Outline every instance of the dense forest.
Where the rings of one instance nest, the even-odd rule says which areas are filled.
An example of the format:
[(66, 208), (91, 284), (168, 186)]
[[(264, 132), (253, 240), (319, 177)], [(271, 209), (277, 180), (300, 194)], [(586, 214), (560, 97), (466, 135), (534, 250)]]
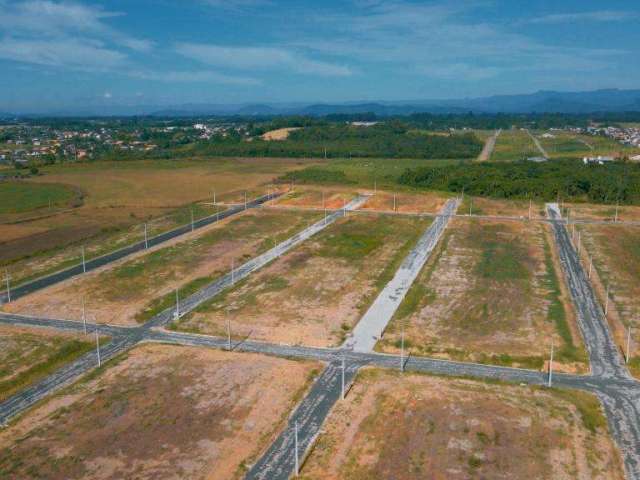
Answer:
[(363, 127), (341, 124), (309, 127), (292, 132), (286, 140), (278, 141), (266, 141), (256, 138), (250, 141), (240, 138), (229, 137), (213, 139), (208, 142), (198, 143), (193, 153), (205, 155), (238, 156), (345, 158), (356, 157), (407, 158), (422, 158), (426, 159), (441, 158), (456, 159), (476, 157), (481, 151), (483, 144), (473, 133), (434, 135), (410, 130), (405, 124), (398, 122), (388, 122), (368, 127)]
[(444, 167), (422, 167), (406, 170), (399, 178), (400, 183), (409, 186), (455, 192), (464, 192), (472, 195), (502, 198), (531, 198), (548, 201), (554, 200), (560, 195), (564, 200), (583, 201), (603, 203), (640, 204), (640, 165), (628, 163), (618, 162), (602, 165), (584, 165), (580, 160), (555, 160), (549, 162), (537, 163), (522, 161), (510, 163), (465, 163)]

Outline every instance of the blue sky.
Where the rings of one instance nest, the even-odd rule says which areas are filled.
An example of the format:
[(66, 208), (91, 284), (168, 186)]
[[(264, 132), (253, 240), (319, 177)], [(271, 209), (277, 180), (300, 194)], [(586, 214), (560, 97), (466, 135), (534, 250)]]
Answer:
[(453, 98), (531, 92), (538, 90), (587, 90), (601, 88), (640, 88), (640, 5), (635, 1), (539, 1), (535, 0), (389, 1), (365, 0), (341, 1), (207, 0), (112, 0), (108, 1), (62, 0), (0, 0), (0, 111), (31, 111), (101, 105), (174, 105), (186, 103), (319, 102)]

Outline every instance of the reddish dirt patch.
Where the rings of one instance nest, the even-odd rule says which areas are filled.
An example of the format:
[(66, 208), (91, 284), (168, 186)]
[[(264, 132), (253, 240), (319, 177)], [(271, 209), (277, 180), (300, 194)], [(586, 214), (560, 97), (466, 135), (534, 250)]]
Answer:
[[(624, 479), (620, 457), (607, 432), (605, 423), (593, 433), (586, 428), (579, 410), (569, 396), (557, 394), (547, 390), (488, 384), (463, 380), (448, 379), (375, 371), (367, 371), (360, 374), (346, 401), (338, 403), (324, 427), (324, 432), (303, 468), (303, 479), (386, 479), (393, 480), (490, 478), (495, 479), (551, 478), (556, 479)], [(578, 401), (598, 406), (596, 397), (582, 398)]]
[(120, 479), (125, 478), (148, 479), (219, 479), (238, 478), (242, 472), (244, 463), (256, 457), (272, 438), (305, 385), (316, 365), (248, 354), (236, 354), (200, 349), (149, 345), (138, 348), (97, 377), (81, 383), (33, 411), (9, 428), (0, 432), (0, 471), (5, 479), (43, 478), (52, 479)]

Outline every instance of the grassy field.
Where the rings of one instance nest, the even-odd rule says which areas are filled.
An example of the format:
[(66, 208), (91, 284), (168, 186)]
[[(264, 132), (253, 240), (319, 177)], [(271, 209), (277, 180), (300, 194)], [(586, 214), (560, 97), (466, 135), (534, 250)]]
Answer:
[(8, 181), (6, 182), (0, 182), (0, 219), (3, 215), (12, 214), (17, 214), (39, 210), (45, 210), (69, 207), (81, 203), (78, 193), (71, 188), (67, 186), (59, 184), (38, 184), (30, 182), (20, 181)]
[[(465, 196), (458, 210), (458, 214), (465, 214), (495, 216), (502, 216), (528, 218), (530, 203), (528, 200), (517, 200), (495, 199), (465, 195)], [(546, 216), (544, 208), (544, 203), (533, 201), (531, 204), (531, 218), (541, 218)]]
[(540, 152), (536, 148), (534, 143), (526, 131), (518, 129), (516, 130), (503, 130), (496, 142), (494, 150), (489, 160), (495, 162), (504, 161), (511, 161), (520, 160), (524, 158), (540, 156)]
[(584, 478), (605, 480), (625, 478), (619, 453), (608, 433), (606, 420), (596, 397), (577, 391), (563, 391), (487, 383), (476, 381), (425, 376), (414, 374), (368, 370), (361, 371), (346, 400), (336, 404), (313, 451), (303, 466), (301, 479), (399, 480), (438, 479), (515, 479), (534, 478), (563, 479)]
[(581, 158), (587, 156), (627, 154), (636, 154), (640, 153), (640, 149), (635, 148), (623, 145), (616, 141), (603, 136), (597, 136), (576, 134), (571, 132), (554, 131), (549, 133), (554, 136), (550, 138), (545, 138), (541, 135), (548, 132), (532, 132), (540, 141), (543, 147), (547, 152), (551, 158), (564, 157)]
[(215, 213), (215, 207), (192, 205), (202, 201), (211, 202), (215, 189), (218, 202), (243, 202), (245, 190), (250, 198), (266, 193), (271, 181), (285, 172), (305, 165), (304, 161), (269, 159), (216, 159), (208, 161), (169, 161), (103, 162), (45, 167), (44, 175), (28, 181), (46, 190), (53, 185), (67, 185), (83, 194), (83, 204), (77, 208), (55, 211), (50, 213), (19, 206), (21, 213), (3, 215), (0, 220), (4, 224), (0, 230), (0, 265), (9, 267), (16, 281), (32, 278), (77, 262), (81, 245), (85, 245), (88, 259), (143, 238), (143, 223), (150, 222), (150, 234), (190, 221), (190, 207), (194, 208), (196, 217)]
[(94, 343), (76, 335), (60, 333), (54, 334), (46, 330), (31, 329), (0, 325), (0, 402), (21, 390), (43, 378), (66, 363), (70, 362), (84, 353), (94, 348)]
[(568, 371), (583, 371), (587, 369), (586, 356), (573, 320), (573, 310), (562, 291), (546, 225), (538, 223), (483, 221), (457, 218), (450, 224), (441, 242), (405, 298), (378, 347), (383, 351), (398, 352), (401, 331), (404, 327), (407, 348), (415, 354), (469, 361), (541, 369), (548, 358), (552, 337), (556, 346), (556, 358)]
[(175, 289), (179, 288), (183, 298), (230, 270), (232, 260), (237, 267), (246, 260), (272, 247), (272, 242), (286, 239), (301, 230), (311, 222), (321, 218), (320, 213), (282, 212), (270, 210), (250, 210), (169, 244), (119, 263), (110, 268), (97, 271), (19, 299), (4, 308), (27, 314), (38, 314), (63, 318), (80, 318), (82, 297), (87, 298), (87, 308), (98, 322), (133, 324), (147, 320), (164, 309), (175, 304)]
[(384, 285), (389, 281), (402, 260), (431, 220), (414, 218), (366, 215), (352, 215), (339, 221), (291, 252), (200, 308), (194, 313), (183, 318), (175, 328), (196, 332), (226, 335), (226, 321), (230, 321), (233, 337), (257, 339), (297, 344), (324, 346), (340, 344)]
[[(584, 219), (609, 221), (614, 222), (617, 210), (617, 219), (620, 221), (640, 221), (640, 206), (625, 205), (621, 205), (616, 208), (616, 204), (610, 205), (603, 205), (584, 203), (563, 203), (563, 216), (575, 220)], [(567, 208), (570, 211), (567, 213)]]
[(625, 227), (618, 225), (578, 225), (581, 236), (581, 244), (587, 249), (583, 251), (583, 265), (588, 269), (589, 258), (593, 258), (592, 283), (601, 302), (605, 303), (606, 290), (609, 285), (609, 318), (616, 342), (622, 351), (626, 351), (627, 330), (630, 326), (632, 330), (631, 354), (629, 365), (633, 374), (640, 378), (640, 285), (637, 280), (640, 276), (640, 227)]
[(286, 420), (290, 410), (304, 393), (318, 369), (318, 365), (249, 354), (235, 354), (210, 350), (156, 345), (148, 345), (137, 348), (93, 373), (80, 382), (40, 405), (9, 427), (0, 431), (0, 475), (3, 479), (66, 478), (99, 480), (133, 478), (140, 480), (164, 478), (215, 479), (241, 479), (247, 467), (272, 440)]

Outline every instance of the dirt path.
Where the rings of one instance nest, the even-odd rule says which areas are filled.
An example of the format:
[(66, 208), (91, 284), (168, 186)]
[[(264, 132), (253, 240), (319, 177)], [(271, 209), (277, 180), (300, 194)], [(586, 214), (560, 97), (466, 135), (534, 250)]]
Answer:
[(495, 146), (497, 139), (501, 133), (503, 129), (500, 129), (495, 132), (495, 134), (489, 137), (485, 143), (482, 151), (478, 157), (476, 161), (488, 161), (490, 158)]

